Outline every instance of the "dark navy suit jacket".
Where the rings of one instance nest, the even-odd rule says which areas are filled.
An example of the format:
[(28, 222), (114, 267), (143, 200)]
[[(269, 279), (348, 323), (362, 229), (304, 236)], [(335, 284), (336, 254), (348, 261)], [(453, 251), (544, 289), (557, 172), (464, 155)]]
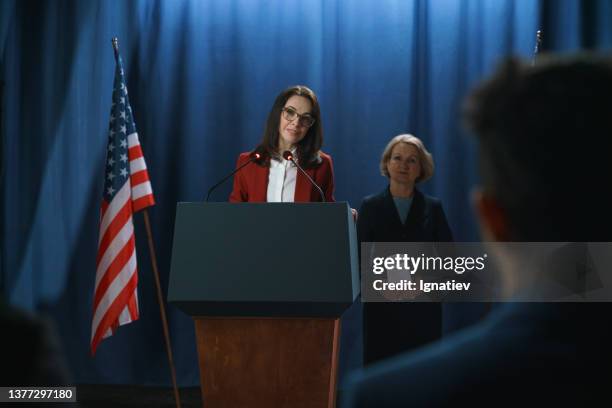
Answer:
[[(364, 344), (363, 357), (366, 365), (428, 343), (440, 338), (442, 331), (442, 308), (440, 303), (363, 303)], [(376, 195), (366, 197), (360, 209), (357, 225), (359, 242), (446, 242), (454, 240), (442, 207), (440, 200), (426, 195), (416, 189), (413, 196), (413, 201), (405, 223), (401, 221), (388, 186), (384, 191)]]
[(453, 237), (439, 199), (425, 195), (417, 189), (415, 189), (412, 205), (405, 223), (402, 224), (388, 186), (384, 191), (376, 195), (369, 196), (365, 198), (359, 211), (358, 224), (358, 234), (360, 242), (399, 242), (403, 241), (420, 242), (447, 242), (452, 241)]

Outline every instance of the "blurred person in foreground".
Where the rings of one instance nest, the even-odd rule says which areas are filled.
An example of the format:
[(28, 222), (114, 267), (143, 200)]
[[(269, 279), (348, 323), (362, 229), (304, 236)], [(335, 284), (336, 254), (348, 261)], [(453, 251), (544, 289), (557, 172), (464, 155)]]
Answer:
[[(612, 61), (591, 55), (580, 56), (541, 60), (535, 66), (515, 60), (508, 60), (492, 78), (480, 85), (470, 96), (466, 104), (466, 120), (479, 138), (482, 186), (473, 196), (485, 241), (612, 242), (612, 202), (608, 140), (612, 134)], [(444, 406), (465, 404), (469, 406), (528, 406), (539, 402), (549, 405), (610, 406), (612, 399), (608, 391), (611, 382), (609, 372), (612, 361), (612, 309), (608, 303), (506, 303), (500, 305), (481, 323), (413, 353), (407, 353), (354, 374), (348, 383), (344, 407)], [(502, 274), (512, 275), (512, 260), (507, 253), (497, 259), (502, 262)]]
[(48, 386), (57, 387), (70, 385), (70, 380), (64, 354), (54, 327), (50, 320), (42, 318), (10, 306), (0, 297), (0, 324), (2, 328), (1, 353), (2, 369), (0, 373), (0, 386), (7, 387), (43, 387)]

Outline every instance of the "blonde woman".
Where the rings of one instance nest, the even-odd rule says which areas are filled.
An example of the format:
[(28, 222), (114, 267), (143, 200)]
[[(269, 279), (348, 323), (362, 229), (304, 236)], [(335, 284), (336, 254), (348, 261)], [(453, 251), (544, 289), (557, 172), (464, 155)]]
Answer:
[[(416, 185), (432, 177), (434, 169), (433, 159), (419, 138), (409, 134), (403, 134), (395, 137), (388, 143), (381, 157), (380, 168), (382, 175), (388, 178), (390, 184), (381, 193), (366, 197), (363, 201), (357, 222), (359, 242), (445, 242), (454, 240), (439, 199), (422, 194)], [(441, 303), (364, 303), (364, 364), (369, 364), (419, 346), (439, 338), (441, 334)]]

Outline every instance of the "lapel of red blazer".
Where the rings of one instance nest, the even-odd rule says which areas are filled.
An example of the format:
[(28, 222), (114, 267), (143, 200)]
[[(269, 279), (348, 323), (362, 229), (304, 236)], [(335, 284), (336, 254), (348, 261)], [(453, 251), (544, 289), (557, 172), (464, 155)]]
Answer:
[[(296, 185), (295, 189), (294, 202), (308, 202), (313, 201), (311, 198), (311, 193), (313, 188), (310, 182), (302, 172), (297, 169)], [(312, 178), (314, 179), (314, 169), (305, 169), (306, 173)]]
[(251, 182), (251, 191), (253, 191), (252, 197), (249, 197), (249, 201), (254, 202), (267, 202), (267, 191), (269, 175), (269, 167), (265, 166), (254, 165), (255, 169), (252, 174), (253, 174), (253, 178)]

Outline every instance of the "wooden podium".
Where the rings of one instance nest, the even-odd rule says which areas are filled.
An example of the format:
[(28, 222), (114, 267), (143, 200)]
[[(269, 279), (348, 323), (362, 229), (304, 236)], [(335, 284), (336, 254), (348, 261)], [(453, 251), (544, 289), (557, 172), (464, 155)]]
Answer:
[(226, 407), (335, 407), (339, 348), (340, 316), (353, 302), (359, 293), (356, 235), (352, 215), (347, 203), (271, 203), (267, 204), (179, 203), (177, 209), (168, 301), (193, 317), (195, 322), (203, 402), (205, 408)]

